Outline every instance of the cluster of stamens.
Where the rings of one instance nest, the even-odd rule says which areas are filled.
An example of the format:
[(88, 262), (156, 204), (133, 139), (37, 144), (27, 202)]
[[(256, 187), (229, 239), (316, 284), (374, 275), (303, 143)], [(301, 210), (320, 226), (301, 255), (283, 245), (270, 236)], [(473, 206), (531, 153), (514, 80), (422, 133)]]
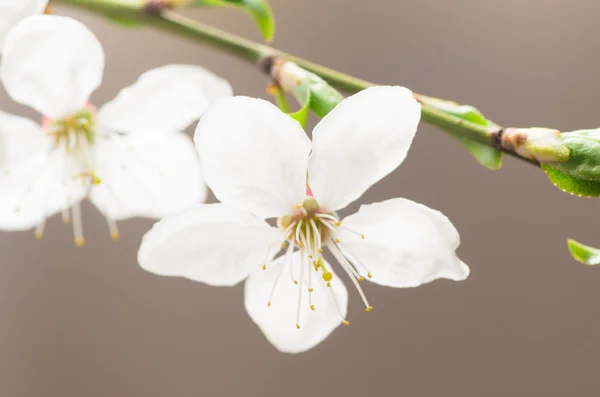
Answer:
[[(64, 177), (79, 180), (86, 187), (88, 196), (93, 186), (100, 184), (101, 180), (94, 171), (93, 160), (91, 149), (95, 140), (95, 111), (89, 104), (85, 108), (74, 114), (59, 120), (44, 118), (42, 125), (45, 133), (54, 143), (54, 153), (65, 152), (69, 155), (76, 156), (81, 167), (69, 177), (67, 168)], [(75, 245), (80, 247), (85, 245), (81, 212), (81, 205), (78, 199), (72, 204), (70, 197), (65, 197), (66, 206), (62, 213), (62, 221), (73, 226), (73, 231)], [(44, 213), (35, 230), (35, 237), (40, 240), (43, 236), (47, 217)], [(116, 241), (119, 237), (119, 231), (115, 221), (106, 216), (111, 237)], [(20, 211), (19, 205), (31, 192), (31, 185), (18, 201), (15, 211)], [(46, 195), (54, 185), (48, 184)]]
[[(281, 249), (287, 248), (285, 253), (284, 260), (270, 294), (267, 306), (271, 306), (271, 300), (284, 268), (289, 264), (291, 280), (298, 288), (298, 304), (296, 320), (296, 328), (300, 328), (299, 320), (303, 290), (307, 289), (309, 296), (308, 303), (311, 310), (315, 311), (315, 306), (312, 302), (311, 293), (314, 291), (311, 268), (316, 272), (320, 273), (321, 283), (331, 291), (331, 296), (344, 325), (350, 325), (342, 314), (334, 293), (331, 289), (332, 272), (328, 270), (323, 259), (323, 248), (326, 246), (353, 282), (365, 305), (367, 313), (371, 311), (372, 307), (368, 302), (359, 282), (364, 280), (355, 267), (360, 266), (369, 279), (373, 277), (356, 258), (350, 256), (345, 246), (345, 250), (352, 262), (348, 260), (341, 250), (342, 243), (339, 233), (341, 229), (360, 236), (364, 240), (364, 235), (345, 227), (335, 213), (324, 213), (313, 196), (307, 196), (303, 203), (297, 205), (295, 211), (291, 214), (278, 219), (278, 225), (283, 231), (281, 239)], [(292, 254), (295, 249), (301, 251), (300, 279), (294, 279)], [(265, 263), (262, 267), (265, 271), (267, 267)]]

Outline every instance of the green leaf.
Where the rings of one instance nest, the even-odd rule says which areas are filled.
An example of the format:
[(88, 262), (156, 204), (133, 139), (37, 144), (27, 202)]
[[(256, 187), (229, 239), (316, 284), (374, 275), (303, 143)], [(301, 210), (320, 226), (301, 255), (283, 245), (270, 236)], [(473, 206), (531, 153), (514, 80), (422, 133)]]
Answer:
[(105, 15), (105, 18), (111, 22), (125, 28), (134, 28), (139, 27), (143, 25), (144, 24), (140, 22), (135, 20), (126, 18), (127, 17), (112, 15)]
[(541, 166), (546, 173), (553, 184), (560, 189), (570, 194), (582, 197), (596, 197), (600, 196), (600, 182), (576, 178), (566, 174), (550, 165), (542, 164)]
[[(478, 109), (468, 105), (461, 105), (457, 103), (436, 98), (426, 97), (422, 101), (445, 112), (472, 123), (485, 126), (493, 126)], [(455, 136), (458, 140), (464, 144), (478, 163), (491, 170), (497, 170), (501, 168), (502, 164), (503, 153), (493, 147), (466, 139), (459, 136)]]
[(293, 113), (289, 113), (290, 116), (299, 122), (304, 129), (306, 129), (308, 118), (309, 112), (311, 108), (311, 98), (312, 98), (310, 90), (306, 89), (303, 94), (297, 93), (296, 96), (297, 99), (302, 105), (301, 109)]
[(306, 129), (306, 125), (308, 120), (309, 112), (311, 108), (311, 93), (307, 86), (304, 90), (298, 90), (295, 94), (296, 98), (301, 105), (301, 108), (295, 112), (291, 112), (289, 104), (285, 93), (281, 87), (277, 86), (273, 86), (271, 92), (274, 97), (274, 102), (278, 108), (300, 123), (303, 129)]
[(251, 16), (261, 31), (264, 38), (267, 42), (271, 42), (273, 40), (275, 32), (275, 19), (271, 8), (266, 0), (197, 0), (194, 4), (199, 6), (225, 7), (230, 6), (237, 7)]
[(562, 133), (559, 137), (562, 144), (568, 148), (570, 155), (568, 160), (559, 164), (554, 164), (555, 167), (565, 173), (579, 179), (596, 181), (600, 181), (600, 129), (594, 130), (582, 130)]
[(502, 152), (491, 147), (462, 137), (457, 137), (466, 147), (478, 163), (483, 166), (491, 170), (497, 170), (501, 168), (502, 164), (502, 158), (503, 154)]
[(592, 266), (600, 264), (600, 249), (584, 245), (578, 242), (568, 238), (567, 243), (570, 251), (574, 259), (584, 264)]

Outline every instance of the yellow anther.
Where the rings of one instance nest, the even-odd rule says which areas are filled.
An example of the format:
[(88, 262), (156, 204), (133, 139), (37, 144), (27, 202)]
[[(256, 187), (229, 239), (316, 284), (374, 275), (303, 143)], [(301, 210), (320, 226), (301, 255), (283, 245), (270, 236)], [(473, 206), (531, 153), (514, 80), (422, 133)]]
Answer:
[(117, 231), (115, 231), (111, 233), (111, 237), (113, 241), (118, 241), (120, 238), (120, 233)]
[(301, 241), (299, 242), (298, 243), (299, 247), (302, 248), (304, 247), (304, 245)]
[(35, 237), (37, 240), (41, 240), (43, 237), (43, 232), (40, 232), (36, 231), (35, 233)]
[(296, 203), (295, 208), (298, 209), (302, 208), (302, 205), (301, 204), (297, 204)]
[(294, 284), (298, 285), (298, 280), (294, 280), (294, 282), (293, 280)]
[(336, 243), (340, 243), (341, 242), (340, 239), (336, 238), (335, 241)]
[(335, 222), (336, 227), (337, 226), (340, 226), (341, 225), (341, 221), (339, 221)]
[(361, 237), (364, 241), (365, 238), (364, 234), (361, 234)]
[(83, 247), (85, 244), (85, 239), (81, 238), (78, 238), (77, 240), (76, 238), (74, 242), (77, 247)]
[(372, 278), (372, 274), (369, 272), (367, 275), (367, 276), (369, 279)]
[(266, 264), (263, 264), (262, 269), (262, 270), (266, 270), (267, 266), (266, 268)]
[(331, 272), (325, 271), (322, 275), (323, 280), (327, 282), (331, 281), (333, 276)]
[(286, 246), (286, 242), (284, 242), (286, 241), (282, 242), (281, 247), (283, 250)]
[(269, 301), (267, 305), (267, 307), (270, 307), (271, 306), (271, 302)]
[(359, 276), (358, 281), (363, 281), (364, 279), (364, 277), (360, 277)]
[(320, 254), (324, 251), (323, 250), (322, 248), (319, 248), (317, 252)]
[(369, 312), (373, 310), (373, 307), (372, 306), (368, 306), (366, 309), (367, 312)]
[(313, 292), (313, 288), (308, 288), (308, 292)]
[(314, 258), (313, 257), (312, 254), (308, 255), (309, 260), (310, 259)]
[(331, 283), (329, 282), (327, 282), (326, 286), (329, 287), (331, 287)]
[(343, 325), (350, 325), (350, 322), (346, 320), (344, 320), (343, 323)]
[(298, 324), (296, 324), (296, 328), (299, 329), (300, 329), (300, 325)]
[(310, 308), (313, 312), (315, 310), (315, 306), (313, 305), (311, 305)]

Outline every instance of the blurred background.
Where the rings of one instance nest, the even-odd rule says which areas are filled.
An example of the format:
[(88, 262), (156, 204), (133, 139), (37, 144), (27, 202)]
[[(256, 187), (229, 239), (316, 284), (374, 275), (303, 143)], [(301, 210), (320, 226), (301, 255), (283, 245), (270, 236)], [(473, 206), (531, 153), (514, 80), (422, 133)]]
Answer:
[[(572, 197), (553, 187), (539, 169), (507, 157), (501, 171), (491, 172), (478, 165), (461, 145), (443, 132), (423, 124), (403, 165), (362, 197), (361, 204), (401, 196), (443, 211), (453, 222), (463, 237), (459, 255), (471, 268), (471, 277), (460, 283), (441, 280), (419, 288), (398, 290), (368, 284), (365, 291), (376, 310), (367, 315), (357, 294), (351, 289), (349, 316), (352, 326), (340, 328), (320, 346), (301, 355), (283, 355), (270, 345), (243, 309), (243, 288), (214, 288), (181, 279), (163, 278), (145, 272), (137, 266), (136, 254), (142, 235), (153, 225), (151, 219), (121, 222), (122, 240), (112, 243), (103, 218), (89, 203), (83, 208), (87, 246), (75, 248), (70, 227), (53, 217), (42, 242), (34, 240), (33, 231), (0, 234), (0, 395), (15, 397), (77, 397), (242, 396), (526, 396), (599, 395), (598, 358), (600, 354), (600, 269), (577, 264), (570, 257), (564, 240), (569, 237), (600, 246), (598, 201)], [(553, 1), (409, 0), (271, 0), (278, 22), (275, 47), (369, 80), (407, 86), (415, 91), (478, 106), (489, 118), (506, 126), (541, 126), (569, 130), (599, 126), (598, 105), (600, 46), (595, 33), (600, 3), (594, 0)], [(149, 29), (127, 30), (93, 15), (61, 8), (56, 12), (80, 18), (99, 37), (107, 54), (104, 84), (93, 95), (94, 104), (103, 104), (147, 69), (170, 63), (202, 64), (230, 81), (237, 94), (264, 97), (266, 80), (252, 66), (201, 45)], [(197, 10), (187, 15), (257, 40), (261, 39), (250, 18), (234, 10)], [(0, 109), (38, 118), (32, 111), (15, 104), (0, 89)], [(354, 212), (361, 203), (355, 203), (342, 214)]]

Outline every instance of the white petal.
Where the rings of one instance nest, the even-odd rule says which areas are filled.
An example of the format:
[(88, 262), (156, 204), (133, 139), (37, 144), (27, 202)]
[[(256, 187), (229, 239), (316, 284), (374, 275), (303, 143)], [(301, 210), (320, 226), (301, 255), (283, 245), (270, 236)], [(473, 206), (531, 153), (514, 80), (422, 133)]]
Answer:
[[(311, 349), (329, 336), (342, 322), (341, 316), (345, 317), (347, 312), (348, 296), (346, 288), (340, 279), (334, 276), (331, 282), (331, 287), (327, 288), (322, 280), (312, 267), (305, 265), (304, 276), (308, 277), (307, 271), (313, 273), (311, 300), (315, 307), (314, 312), (310, 308), (307, 286), (303, 283), (296, 285), (290, 280), (289, 268), (291, 261), (282, 269), (284, 265), (284, 257), (280, 257), (263, 271), (256, 272), (250, 275), (245, 284), (245, 306), (250, 316), (259, 327), (266, 337), (278, 350), (288, 353), (299, 353)], [(301, 280), (300, 271), (301, 253), (297, 252), (293, 254), (294, 262), (294, 278)], [(298, 302), (298, 288), (303, 288), (301, 302), (299, 324), (301, 328), (296, 329)], [(271, 301), (271, 306), (267, 306), (272, 289), (277, 282)], [(277, 280), (281, 270), (281, 277)], [(328, 270), (332, 267), (327, 264)], [(336, 300), (339, 310), (336, 306)]]
[(54, 150), (50, 152), (39, 152), (5, 170), (0, 175), (0, 228), (7, 230), (17, 230), (31, 228), (46, 218), (64, 210), (83, 199), (87, 190), (87, 182), (79, 176), (84, 169), (79, 159), (63, 150)]
[(189, 65), (168, 65), (145, 72), (133, 85), (122, 90), (115, 99), (104, 106), (98, 113), (98, 123), (113, 130), (123, 133), (138, 133), (182, 131), (192, 122), (200, 118), (207, 108), (218, 99), (232, 95), (232, 89), (228, 82), (215, 75), (209, 71), (200, 67)]
[(143, 136), (135, 134), (131, 135), (106, 134), (97, 136), (93, 149), (93, 158), (94, 170), (101, 182), (93, 187), (90, 199), (107, 217), (117, 220), (138, 216), (157, 218), (176, 213), (202, 202), (206, 199), (207, 189), (201, 178), (197, 156), (192, 141), (184, 133), (174, 133)]
[(0, 169), (3, 170), (5, 175), (10, 168), (19, 167), (20, 163), (28, 161), (31, 157), (35, 157), (46, 153), (50, 148), (52, 143), (38, 124), (28, 119), (0, 111)]
[(218, 101), (201, 119), (194, 138), (207, 184), (219, 200), (229, 205), (244, 209), (264, 218), (279, 216), (290, 213), (296, 204), (301, 204), (305, 195), (306, 170), (311, 144), (305, 133), (297, 122), (266, 101), (244, 97), (235, 97)]
[(47, 6), (48, 0), (0, 0), (0, 50), (2, 49), (5, 38), (9, 30), (25, 18), (42, 13)]
[(165, 276), (180, 276), (212, 285), (223, 286), (234, 285), (246, 278), (251, 271), (260, 269), (267, 253), (274, 245), (279, 249), (279, 231), (271, 227), (265, 222), (245, 212), (228, 207), (222, 204), (205, 204), (196, 206), (181, 213), (167, 217), (158, 222), (144, 237), (138, 253), (138, 261), (141, 267), (148, 271)]
[(459, 235), (453, 225), (442, 213), (406, 199), (397, 198), (377, 203), (362, 206), (358, 212), (342, 220), (342, 225), (366, 237), (363, 241), (360, 236), (344, 230), (341, 231), (342, 250), (355, 265), (362, 275), (366, 278), (368, 270), (372, 275), (371, 281), (383, 285), (394, 287), (415, 287), (439, 278), (444, 278), (458, 281), (463, 280), (469, 275), (469, 268), (456, 255), (455, 251), (460, 243)]
[(27, 18), (10, 31), (6, 38), (3, 54), (0, 75), (8, 93), (15, 101), (32, 107), (50, 118), (62, 118), (83, 108), (90, 95), (101, 83), (104, 64), (104, 55), (101, 45), (95, 36), (82, 23), (67, 17), (43, 15)]
[(313, 133), (313, 151), (310, 158), (308, 176), (310, 188), (320, 205), (330, 211), (341, 209), (360, 197), (368, 188), (398, 167), (404, 159), (414, 137), (420, 118), (420, 106), (413, 97), (411, 91), (402, 87), (373, 87), (345, 99), (317, 125)]

